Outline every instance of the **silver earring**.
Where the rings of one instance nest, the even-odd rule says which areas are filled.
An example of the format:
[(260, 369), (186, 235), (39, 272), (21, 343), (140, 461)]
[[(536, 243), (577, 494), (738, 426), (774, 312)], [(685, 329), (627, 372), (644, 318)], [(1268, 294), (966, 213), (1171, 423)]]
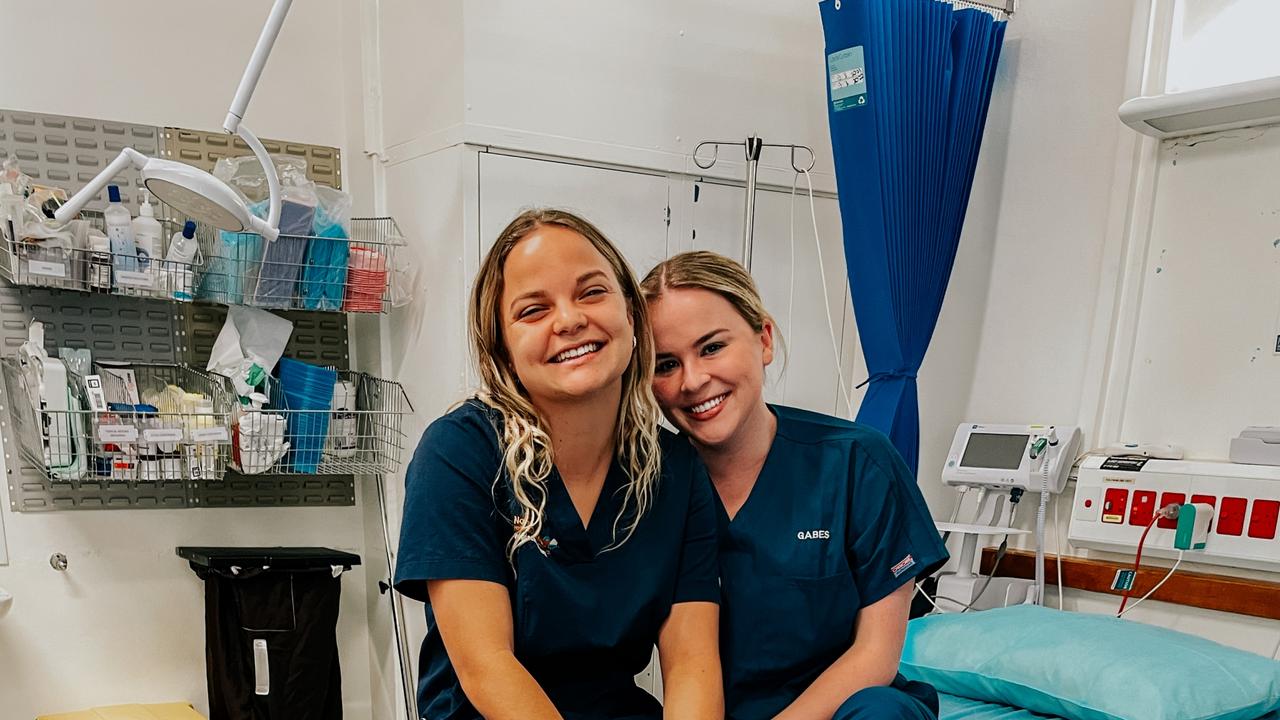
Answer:
[(638, 343), (636, 336), (633, 335), (632, 339), (633, 349), (633, 350), (637, 347)]

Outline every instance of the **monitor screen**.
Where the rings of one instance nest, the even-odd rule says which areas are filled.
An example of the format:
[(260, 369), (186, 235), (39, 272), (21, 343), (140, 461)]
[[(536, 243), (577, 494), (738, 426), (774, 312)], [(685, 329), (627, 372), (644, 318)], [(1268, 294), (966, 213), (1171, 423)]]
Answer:
[(964, 467), (1010, 470), (1017, 469), (1021, 463), (1022, 455), (1027, 446), (1029, 435), (1022, 434), (978, 433), (971, 433), (960, 463)]

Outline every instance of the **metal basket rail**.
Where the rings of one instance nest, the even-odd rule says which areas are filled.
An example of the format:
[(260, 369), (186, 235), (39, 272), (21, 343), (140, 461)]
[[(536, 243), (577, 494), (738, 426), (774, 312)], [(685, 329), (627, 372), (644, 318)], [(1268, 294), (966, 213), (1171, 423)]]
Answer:
[[(14, 285), (133, 297), (157, 298), (178, 301), (191, 301), (203, 272), (204, 260), (199, 254), (190, 262), (165, 260), (159, 248), (156, 256), (143, 260), (138, 256), (91, 250), (87, 245), (87, 235), (73, 223), (69, 228), (70, 239), (45, 240), (30, 238), (11, 239), (5, 232), (3, 247), (0, 251), (0, 275)], [(82, 215), (88, 226), (102, 231), (105, 226), (101, 213), (85, 211)], [(181, 224), (157, 217), (167, 238), (181, 229)]]
[[(70, 240), (41, 240), (30, 238), (10, 238), (6, 231), (0, 255), (0, 276), (16, 285), (178, 301), (204, 300), (229, 305), (248, 305), (272, 309), (384, 314), (390, 308), (390, 286), (397, 263), (397, 249), (406, 243), (393, 218), (352, 218), (349, 238), (284, 235), (268, 244), (258, 234), (222, 232), (206, 225), (198, 225), (195, 237), (199, 251), (191, 262), (165, 260), (165, 248), (154, 248), (155, 256), (141, 262), (137, 256), (91, 250), (84, 230), (70, 231)], [(163, 229), (162, 245), (183, 226), (181, 222), (157, 217)], [(87, 227), (106, 229), (101, 212), (82, 212)]]
[(402, 418), (410, 410), (406, 394), (400, 384), (354, 371), (338, 371), (338, 383), (349, 383), (355, 392), (355, 402), (348, 407), (306, 409), (294, 408), (279, 382), (272, 382), (269, 389), (270, 404), (259, 412), (263, 419), (248, 422), (243, 413), (234, 433), (233, 466), (245, 475), (372, 475), (391, 474), (398, 471), (406, 441)]
[[(26, 463), (51, 481), (76, 486), (157, 486), (203, 479), (220, 479), (225, 473), (230, 451), (229, 421), (232, 401), (211, 376), (188, 366), (136, 364), (117, 368), (130, 370), (145, 397), (159, 397), (156, 413), (133, 405), (117, 405), (105, 412), (92, 411), (83, 377), (67, 370), (66, 403), (50, 398), (50, 402), (42, 402), (30, 371), (17, 358), (5, 357), (0, 362), (10, 401), (10, 412), (21, 456)], [(110, 385), (120, 380), (106, 374), (100, 376), (108, 398), (122, 389)]]
[(266, 244), (261, 236), (251, 233), (208, 232), (198, 234), (205, 263), (196, 297), (226, 304), (240, 304), (282, 310), (304, 310), (355, 313), (383, 313), (389, 310), (389, 292), (398, 249), (405, 243), (394, 219), (384, 218), (354, 218), (351, 222), (351, 238), (283, 235)]

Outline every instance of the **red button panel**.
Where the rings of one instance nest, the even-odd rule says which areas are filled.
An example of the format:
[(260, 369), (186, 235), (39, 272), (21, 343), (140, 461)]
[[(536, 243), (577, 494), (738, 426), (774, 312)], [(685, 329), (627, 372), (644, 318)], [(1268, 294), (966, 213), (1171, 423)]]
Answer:
[(1249, 522), (1248, 536), (1252, 538), (1267, 539), (1275, 539), (1277, 530), (1277, 521), (1280, 517), (1280, 501), (1270, 500), (1255, 500)]
[(1217, 516), (1216, 507), (1217, 496), (1198, 494), (1193, 494), (1190, 501), (1192, 503), (1200, 503), (1207, 504), (1215, 508), (1214, 519), (1211, 523), (1209, 528), (1209, 532), (1212, 532), (1212, 528)]
[(1129, 524), (1145, 527), (1151, 522), (1154, 517), (1156, 508), (1156, 491), (1134, 490), (1129, 517)]
[[(1186, 495), (1182, 493), (1166, 492), (1162, 494), (1158, 507), (1162, 508), (1171, 504), (1180, 505), (1186, 503)], [(1167, 529), (1177, 529), (1177, 522), (1176, 518), (1166, 518), (1160, 519), (1157, 523), (1157, 527)]]
[(1216, 531), (1219, 535), (1236, 536), (1242, 535), (1248, 502), (1246, 498), (1234, 497), (1222, 497), (1220, 509), (1217, 515)]
[(1129, 492), (1126, 488), (1108, 488), (1105, 492), (1102, 513), (1102, 523), (1122, 524), (1124, 521)]

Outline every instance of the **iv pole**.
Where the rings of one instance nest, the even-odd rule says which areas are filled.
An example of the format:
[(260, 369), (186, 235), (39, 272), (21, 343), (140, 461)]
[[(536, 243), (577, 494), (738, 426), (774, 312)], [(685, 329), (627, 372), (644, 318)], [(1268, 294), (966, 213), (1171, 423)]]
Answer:
[[(747, 168), (744, 209), (744, 226), (742, 246), (743, 266), (750, 272), (752, 261), (753, 236), (758, 166), (762, 150), (767, 147), (790, 149), (792, 169), (797, 173), (806, 173), (814, 168), (816, 156), (813, 150), (806, 145), (764, 143), (760, 137), (751, 136), (741, 142), (719, 141), (703, 141), (696, 146), (692, 157), (696, 166), (704, 170), (709, 169), (715, 165), (718, 158), (719, 146), (741, 145), (744, 149)], [(705, 164), (698, 157), (704, 146), (711, 146), (713, 150), (711, 159)], [(797, 162), (797, 153), (801, 149), (809, 154), (809, 163), (802, 169)]]

